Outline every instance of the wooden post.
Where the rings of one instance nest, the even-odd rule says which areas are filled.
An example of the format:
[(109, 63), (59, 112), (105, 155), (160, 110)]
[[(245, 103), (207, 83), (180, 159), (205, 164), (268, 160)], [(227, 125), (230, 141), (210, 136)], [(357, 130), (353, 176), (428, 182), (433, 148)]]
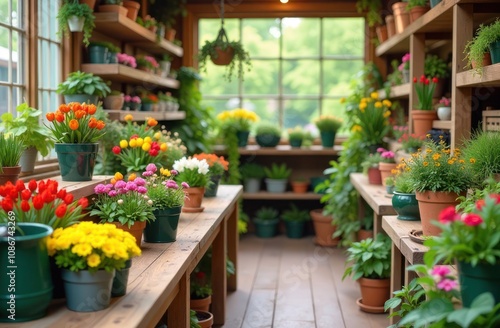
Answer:
[(235, 270), (235, 274), (228, 277), (227, 282), (227, 291), (233, 291), (237, 290), (238, 256), (239, 233), (238, 230), (238, 217), (239, 211), (238, 202), (236, 202), (231, 213), (230, 214), (227, 219), (227, 248), (228, 258), (233, 262)]
[(172, 302), (168, 308), (167, 313), (168, 318), (167, 321), (167, 326), (174, 328), (180, 328), (189, 327), (190, 319), (190, 312), (189, 299), (190, 301), (189, 288), (190, 277), (189, 273), (185, 272), (179, 282), (179, 291)]
[(225, 310), (227, 287), (226, 258), (226, 240), (227, 222), (225, 218), (221, 224), (221, 228), (212, 244), (212, 273), (211, 271), (212, 289), (213, 293), (211, 307), (214, 318), (214, 325), (223, 325), (225, 321)]

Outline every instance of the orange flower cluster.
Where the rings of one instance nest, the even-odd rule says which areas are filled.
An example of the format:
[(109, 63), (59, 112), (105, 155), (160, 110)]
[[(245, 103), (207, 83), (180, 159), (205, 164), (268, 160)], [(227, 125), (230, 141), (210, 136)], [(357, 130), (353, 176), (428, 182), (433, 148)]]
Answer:
[(213, 175), (222, 175), (226, 170), (227, 172), (228, 168), (229, 162), (225, 160), (223, 156), (218, 156), (214, 154), (211, 154), (201, 153), (199, 154), (195, 154), (193, 157), (199, 160), (201, 160), (205, 159), (209, 166), (210, 173)]
[(105, 126), (104, 122), (93, 117), (97, 109), (95, 105), (91, 104), (73, 102), (68, 104), (61, 104), (56, 112), (50, 112), (46, 114), (46, 119), (53, 124), (48, 127), (52, 132), (56, 142), (63, 143), (94, 143), (104, 134), (103, 130)]

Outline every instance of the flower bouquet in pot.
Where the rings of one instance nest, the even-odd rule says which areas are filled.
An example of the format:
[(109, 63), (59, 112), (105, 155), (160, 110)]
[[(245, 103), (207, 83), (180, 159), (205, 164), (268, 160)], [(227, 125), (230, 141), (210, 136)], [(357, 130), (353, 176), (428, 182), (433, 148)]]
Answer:
[(250, 131), (252, 124), (258, 121), (259, 119), (258, 115), (254, 112), (242, 108), (238, 108), (233, 110), (228, 111), (224, 111), (217, 115), (217, 119), (221, 124), (221, 129), (226, 131), (228, 133), (233, 133), (237, 135), (238, 141), (238, 147), (245, 147), (247, 144)]
[(142, 238), (142, 233), (146, 225), (146, 222), (155, 220), (153, 202), (147, 195), (147, 189), (146, 182), (142, 177), (137, 177), (135, 173), (130, 174), (127, 181), (125, 181), (123, 175), (117, 172), (109, 184), (98, 184), (94, 189), (96, 196), (92, 205), (90, 215), (98, 217), (101, 223), (111, 223), (122, 229), (131, 233), (135, 238), (137, 246), (140, 247)]
[(173, 169), (178, 173), (175, 177), (175, 181), (180, 182), (184, 182), (188, 184), (190, 188), (185, 188), (187, 195), (182, 211), (190, 213), (203, 211), (204, 207), (201, 206), (205, 189), (209, 181), (209, 165), (205, 159), (200, 160), (193, 157), (184, 157), (174, 162)]
[(47, 113), (46, 117), (49, 122), (48, 128), (51, 130), (53, 138), (55, 142), (55, 150), (57, 154), (62, 177), (63, 181), (91, 181), (96, 160), (98, 148), (98, 141), (104, 134), (105, 123), (94, 116), (97, 110), (96, 106), (91, 104), (70, 103), (60, 105), (57, 111)]
[(91, 312), (107, 308), (110, 302), (111, 292), (115, 270), (122, 269), (131, 258), (141, 254), (141, 250), (136, 244), (133, 236), (111, 224), (98, 224), (87, 221), (64, 228), (57, 228), (47, 242), (47, 247), (50, 255), (55, 258), (56, 265), (62, 268), (62, 275), (65, 286), (67, 307), (71, 310), (81, 312)]
[(434, 109), (433, 104), (433, 99), (434, 91), (439, 80), (435, 77), (430, 78), (423, 75), (418, 79), (414, 77), (413, 81), (417, 95), (418, 102), (415, 106), (415, 109), (411, 110), (411, 116), (413, 120), (413, 132), (418, 136), (425, 136), (432, 127), (432, 122), (437, 119), (437, 113)]
[(385, 181), (387, 177), (389, 177), (393, 176), (393, 171), (396, 170), (397, 165), (395, 159), (395, 154), (394, 152), (381, 147), (377, 149), (377, 152), (380, 153), (381, 161), (380, 161), (378, 166), (380, 171), (381, 177), (381, 181), (383, 186), (387, 186)]
[(412, 134), (404, 133), (398, 140), (399, 143), (401, 143), (401, 147), (403, 151), (409, 154), (414, 153), (416, 153), (424, 145), (425, 137), (423, 136), (418, 136), (414, 134)]
[(195, 154), (194, 158), (201, 160), (205, 159), (209, 166), (209, 170), (210, 180), (205, 191), (204, 196), (207, 197), (215, 197), (217, 194), (218, 188), (222, 175), (228, 170), (229, 162), (225, 160), (223, 156), (218, 156), (214, 154), (208, 154), (203, 153), (199, 154)]
[[(15, 321), (22, 321), (33, 320), (44, 316), (52, 298), (63, 296), (63, 289), (60, 274), (56, 269), (55, 264), (50, 263), (46, 245), (46, 238), (57, 228), (64, 228), (77, 223), (82, 216), (82, 210), (88, 206), (87, 198), (80, 198), (77, 202), (73, 196), (64, 189), (59, 189), (57, 182), (51, 179), (38, 181), (30, 180), (28, 184), (19, 179), (16, 184), (8, 183), (0, 185), (0, 221), (3, 226), (9, 226), (5, 236), (0, 237), (0, 252), (6, 259), (14, 236), (16, 247), (22, 251), (16, 253), (15, 262), (16, 268), (16, 303)], [(2, 272), (0, 281), (7, 286), (9, 278), (9, 269), (5, 266)], [(0, 321), (12, 322), (12, 319), (7, 319), (8, 311), (3, 311), (5, 316), (0, 316)], [(0, 296), (8, 299), (8, 294)]]
[(155, 221), (147, 221), (144, 233), (144, 239), (146, 242), (159, 243), (165, 243), (174, 242), (176, 238), (177, 227), (181, 210), (186, 197), (185, 188), (190, 188), (186, 182), (176, 182), (174, 179), (177, 174), (176, 170), (169, 170), (165, 168), (158, 169), (156, 165), (151, 163), (146, 168), (142, 175), (146, 182), (147, 191), (147, 195), (153, 203)]
[(443, 140), (438, 144), (428, 140), (425, 144), (425, 150), (419, 153), (413, 153), (409, 159), (404, 161), (415, 191), (418, 202), (423, 232), (424, 236), (438, 236), (441, 230), (430, 222), (437, 219), (438, 212), (449, 206), (454, 206), (458, 204), (457, 198), (466, 193), (467, 189), (471, 187), (473, 183), (473, 175), (468, 165), (473, 165), (473, 160), (467, 164), (461, 153), (460, 149), (456, 148), (452, 150), (446, 146)]
[(0, 184), (3, 184), (9, 181), (15, 184), (21, 172), (21, 167), (19, 164), (22, 154), (25, 148), (22, 142), (19, 137), (13, 136), (7, 136), (3, 133), (0, 133)]
[(398, 164), (397, 171), (394, 178), (394, 189), (391, 201), (393, 208), (398, 214), (397, 218), (400, 220), (409, 221), (416, 221), (420, 220), (420, 215), (419, 208), (412, 179), (406, 167), (406, 163), (403, 161), (402, 163)]

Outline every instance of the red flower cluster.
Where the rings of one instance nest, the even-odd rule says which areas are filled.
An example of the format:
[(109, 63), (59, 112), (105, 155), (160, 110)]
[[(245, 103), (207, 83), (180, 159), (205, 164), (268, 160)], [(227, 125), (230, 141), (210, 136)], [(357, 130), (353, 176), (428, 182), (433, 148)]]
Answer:
[(438, 81), (439, 81), (437, 77), (433, 77), (432, 79), (427, 78), (425, 75), (422, 75), (420, 78), (420, 80), (417, 79), (417, 77), (414, 77), (413, 82), (415, 83), (419, 82), (426, 85), (430, 85), (428, 84), (432, 81), (434, 83), (438, 83)]
[[(465, 225), (470, 226), (477, 226), (484, 222), (484, 221), (480, 214), (476, 213), (466, 213), (462, 214), (456, 212), (455, 207), (451, 206), (443, 210), (439, 215), (439, 222), (443, 224), (447, 224), (456, 221), (462, 221)], [(480, 212), (486, 204), (485, 199), (481, 199), (475, 202), (476, 211)], [(493, 194), (488, 196), (495, 200), (495, 204), (500, 204), (500, 194)]]
[(73, 194), (67, 192), (66, 189), (58, 189), (58, 182), (53, 180), (48, 179), (47, 181), (41, 181), (37, 183), (35, 180), (30, 180), (26, 187), (25, 182), (19, 179), (15, 185), (10, 182), (0, 186), (0, 204), (2, 211), (0, 211), (0, 219), (5, 223), (8, 216), (13, 216), (8, 212), (13, 212), (17, 222), (36, 222), (50, 225), (54, 228), (68, 226), (76, 222), (81, 216), (81, 210), (89, 206), (87, 198), (82, 198), (75, 202)]

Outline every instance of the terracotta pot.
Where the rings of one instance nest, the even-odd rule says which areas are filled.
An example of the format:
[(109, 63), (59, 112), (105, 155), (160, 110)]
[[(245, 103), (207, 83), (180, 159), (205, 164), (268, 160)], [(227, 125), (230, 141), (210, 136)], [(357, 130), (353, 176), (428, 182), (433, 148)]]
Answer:
[(409, 13), (406, 9), (407, 6), (407, 2), (397, 2), (392, 5), (392, 6), (395, 23), (396, 31), (396, 33), (402, 33), (405, 28), (410, 24), (410, 18)]
[(140, 6), (141, 5), (137, 2), (133, 1), (123, 1), (123, 5), (128, 11), (126, 16), (135, 22), (137, 18)]
[(363, 305), (370, 307), (383, 307), (385, 302), (390, 298), (390, 279), (376, 279), (360, 278), (358, 281), (360, 285), (362, 300)]
[(16, 166), (14, 167), (3, 167), (2, 170), (4, 170), (0, 174), (0, 185), (3, 185), (9, 181), (14, 185), (17, 181), (21, 172), (21, 166)]
[(119, 228), (130, 233), (131, 234), (135, 237), (137, 246), (141, 248), (141, 244), (143, 231), (146, 225), (146, 222), (144, 222), (136, 221), (132, 226), (124, 225), (118, 222), (110, 222)]
[[(485, 52), (483, 58), (482, 63), (482, 67), (484, 67), (492, 64), (491, 57), (491, 56), (490, 52)], [(471, 63), (473, 69), (477, 68), (476, 67), (476, 63), (477, 62), (473, 61)]]
[(332, 224), (333, 217), (323, 215), (323, 209), (315, 209), (309, 212), (312, 219), (315, 232), (316, 236), (315, 238), (315, 242), (317, 245), (329, 247), (332, 246), (336, 246), (340, 241), (340, 237), (332, 238), (332, 236), (336, 230), (336, 226)]
[(184, 205), (182, 208), (182, 212), (192, 213), (197, 212), (202, 212), (204, 209), (204, 207), (201, 207), (202, 202), (205, 191), (205, 187), (193, 187), (189, 188), (185, 188), (186, 196), (185, 200)]
[(176, 32), (176, 30), (171, 28), (170, 28), (166, 30), (165, 37), (168, 41), (172, 41), (171, 42), (175, 40)]
[(386, 22), (388, 38), (389, 38), (395, 35), (396, 33), (395, 23), (394, 16), (392, 15), (387, 15), (385, 18), (385, 22)]
[(91, 11), (92, 9), (93, 11), (95, 6), (96, 0), (80, 0), (79, 3), (81, 4), (85, 4), (90, 7)]
[(293, 192), (298, 193), (306, 193), (308, 189), (309, 183), (310, 182), (304, 181), (292, 181), (291, 184)]
[(196, 315), (198, 320), (198, 324), (200, 327), (201, 328), (211, 328), (213, 325), (213, 317), (212, 313), (203, 311), (196, 311)]
[(201, 299), (190, 299), (190, 309), (197, 311), (204, 311), (208, 312), (212, 300), (210, 294), (209, 296)]
[(426, 236), (437, 236), (441, 233), (441, 229), (431, 223), (431, 221), (437, 220), (440, 212), (450, 206), (455, 206), (460, 202), (456, 200), (459, 196), (465, 196), (465, 192), (461, 194), (453, 193), (425, 191), (426, 192), (416, 192), (416, 199), (418, 200), (418, 204), (423, 233)]
[(104, 105), (104, 109), (119, 110), (123, 107), (124, 101), (124, 96), (122, 95), (108, 95), (108, 96), (104, 98), (103, 105)]
[(128, 9), (120, 5), (99, 5), (99, 12), (116, 12), (120, 15), (126, 16), (128, 12)]
[(374, 238), (374, 234), (373, 230), (369, 230), (361, 229), (357, 232), (357, 240), (360, 241), (370, 238)]
[(213, 58), (211, 57), (212, 62), (216, 65), (218, 65), (222, 66), (227, 65), (233, 60), (234, 56), (234, 50), (232, 47), (228, 47), (224, 50), (216, 46), (215, 50), (217, 54), (217, 58)]
[(388, 33), (387, 26), (385, 25), (380, 26), (376, 27), (376, 31), (379, 42), (381, 43), (385, 42), (388, 38)]
[(156, 33), (157, 29), (157, 26), (153, 25), (155, 26), (150, 26), (148, 29), (154, 33)]
[(430, 8), (426, 6), (417, 6), (410, 9), (410, 22), (414, 22), (415, 21), (426, 13)]
[(368, 170), (368, 180), (370, 184), (375, 185), (381, 185), (382, 183), (381, 174), (379, 169), (377, 168), (379, 167), (370, 167)]
[(390, 163), (380, 162), (379, 164), (379, 168), (381, 176), (381, 181), (383, 186), (386, 186), (385, 179), (386, 178), (390, 176), (393, 176), (392, 171), (394, 168), (395, 170), (398, 164), (394, 163)]
[(432, 129), (433, 121), (438, 119), (436, 110), (411, 110), (411, 114), (413, 122), (413, 133), (418, 137), (424, 136)]

